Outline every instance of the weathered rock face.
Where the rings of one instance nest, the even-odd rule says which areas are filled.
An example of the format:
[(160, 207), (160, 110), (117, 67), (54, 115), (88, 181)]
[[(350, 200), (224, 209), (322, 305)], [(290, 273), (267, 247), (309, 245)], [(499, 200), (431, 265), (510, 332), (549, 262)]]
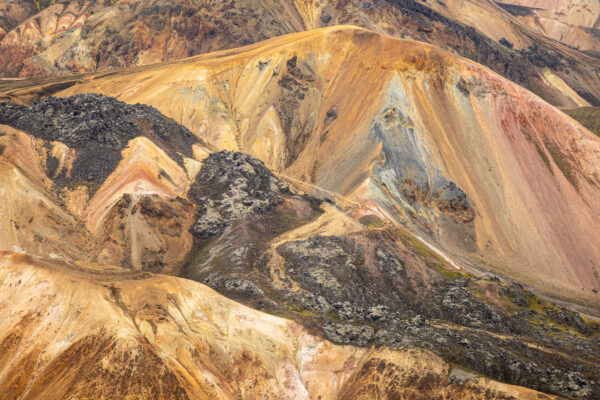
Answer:
[[(217, 268), (210, 261), (203, 263), (204, 283), (234, 299), (264, 310), (293, 318), (335, 343), (357, 346), (375, 346), (426, 348), (455, 363), (496, 379), (571, 398), (592, 399), (600, 393), (597, 370), (600, 361), (597, 356), (600, 325), (586, 322), (576, 313), (542, 300), (518, 284), (491, 277), (478, 278), (447, 270), (451, 267), (431, 253), (419, 251), (397, 232), (375, 229), (342, 236), (315, 236), (271, 246), (259, 257), (236, 263), (234, 268)], [(213, 259), (226, 252), (216, 243), (209, 256)], [(309, 233), (311, 226), (321, 226), (325, 223), (317, 220), (298, 230)], [(587, 355), (576, 361), (567, 356), (575, 352)]]
[[(216, 276), (230, 269), (243, 268), (253, 264), (254, 260), (268, 245), (269, 240), (285, 231), (313, 219), (322, 212), (318, 207), (320, 201), (308, 196), (299, 196), (292, 193), (286, 184), (278, 179), (260, 160), (243, 153), (228, 151), (223, 151), (211, 154), (204, 160), (200, 171), (189, 189), (188, 198), (199, 206), (200, 211), (191, 230), (197, 241), (190, 260), (182, 268), (182, 275), (205, 283), (211, 281), (211, 273), (216, 272)], [(233, 292), (257, 293), (253, 286), (245, 283), (232, 284), (219, 280), (212, 285), (223, 286)]]
[(178, 262), (185, 257), (187, 251), (191, 248), (192, 240), (189, 230), (197, 209), (188, 201), (180, 197), (173, 198), (155, 193), (139, 193), (135, 191), (125, 192), (117, 202), (110, 207), (98, 228), (94, 232), (98, 244), (89, 258), (102, 263), (119, 262), (121, 266), (139, 270), (140, 269), (157, 273), (176, 273)]
[(147, 137), (163, 148), (175, 160), (182, 164), (182, 155), (192, 157), (192, 145), (199, 142), (187, 129), (161, 114), (153, 107), (141, 104), (129, 105), (110, 97), (94, 94), (86, 94), (65, 98), (48, 97), (29, 107), (0, 102), (0, 124), (9, 125), (49, 142), (58, 141), (77, 151), (77, 155), (70, 170), (58, 169), (59, 163), (57, 158), (50, 156), (47, 161), (49, 175), (58, 183), (68, 184), (77, 183), (86, 183), (97, 188), (117, 166), (121, 158), (121, 152), (133, 138), (143, 136)]
[(331, 311), (336, 312), (341, 320), (350, 320), (375, 321), (381, 318), (393, 318), (398, 312), (400, 316), (404, 308), (399, 292), (406, 290), (408, 277), (400, 260), (384, 247), (376, 249), (376, 269), (370, 270), (366, 268), (365, 255), (360, 247), (356, 247), (353, 242), (346, 238), (317, 236), (304, 240), (288, 242), (278, 246), (276, 250), (285, 260), (285, 273), (312, 297), (319, 299), (317, 311), (325, 315)]
[[(427, 42), (459, 54), (487, 66), (496, 72), (542, 96), (551, 103), (560, 104), (565, 101), (572, 104), (574, 96), (569, 100), (555, 88), (551, 89), (549, 84), (540, 78), (541, 72), (540, 68), (547, 68), (553, 71), (588, 102), (597, 103), (597, 95), (591, 95), (591, 91), (585, 88), (584, 81), (564, 73), (565, 68), (570, 69), (575, 66), (574, 59), (581, 57), (570, 50), (550, 42), (542, 36), (532, 35), (517, 22), (487, 2), (460, 1), (444, 2), (419, 2), (411, 0), (371, 1), (366, 8), (359, 2), (339, 2), (331, 7), (334, 18), (328, 25), (339, 23), (353, 24), (397, 37), (408, 38)], [(506, 36), (520, 45), (515, 48), (502, 44), (507, 42)], [(382, 20), (399, 21), (383, 27), (377, 22)], [(598, 61), (584, 57), (587, 61), (595, 65)]]
[(114, 264), (157, 272), (177, 272), (177, 262), (184, 258), (193, 241), (189, 229), (197, 210), (196, 206), (185, 199), (190, 179), (194, 175), (199, 162), (194, 158), (203, 151), (198, 139), (182, 126), (159, 113), (155, 108), (142, 105), (129, 105), (110, 97), (88, 94), (69, 98), (47, 98), (29, 107), (6, 103), (0, 103), (0, 121), (21, 129), (21, 131), (0, 124), (0, 139), (3, 185), (6, 195), (1, 224), (4, 232), (0, 246), (1, 250), (16, 250), (40, 256)]
[(223, 297), (203, 285), (183, 279), (147, 273), (134, 273), (115, 267), (47, 261), (3, 252), (0, 256), (0, 310), (5, 317), (0, 322), (0, 362), (3, 366), (0, 377), (3, 396), (12, 399), (84, 398), (173, 399), (275, 399), (290, 398), (330, 400), (405, 397), (413, 399), (450, 398), (460, 400), (478, 398), (496, 400), (521, 399), (532, 400), (541, 393), (480, 378), (477, 383), (451, 380), (450, 366), (431, 352), (420, 350), (369, 349), (335, 345), (312, 334), (292, 321), (255, 311)]
[[(476, 277), (452, 271), (453, 267), (429, 250), (418, 249), (410, 236), (388, 228), (355, 231), (344, 235), (302, 237), (318, 229), (338, 229), (328, 215), (337, 211), (332, 207), (315, 220), (307, 218), (280, 230), (280, 237), (260, 229), (285, 209), (286, 198), (295, 196), (287, 187), (281, 190), (281, 184), (261, 162), (245, 154), (226, 151), (212, 154), (207, 158), (188, 196), (195, 202), (211, 204), (211, 211), (203, 210), (193, 230), (198, 239), (195, 249), (182, 270), (183, 275), (202, 282), (231, 298), (268, 312), (293, 318), (334, 343), (363, 347), (375, 345), (394, 348), (405, 347), (430, 350), (455, 363), (495, 379), (574, 399), (591, 399), (600, 394), (597, 375), (600, 325), (586, 322), (576, 313), (542, 300), (518, 284), (493, 277)], [(574, 352), (583, 352), (587, 356), (576, 361), (568, 357)]]
[(463, 190), (443, 175), (432, 160), (427, 147), (415, 129), (415, 125), (410, 116), (404, 115), (399, 106), (406, 102), (406, 94), (402, 85), (391, 85), (386, 96), (384, 109), (377, 115), (372, 123), (370, 135), (374, 141), (380, 142), (382, 147), (382, 161), (373, 166), (373, 179), (380, 190), (390, 197), (391, 203), (400, 204), (411, 225), (415, 225), (421, 230), (438, 237), (440, 241), (450, 242), (456, 237), (461, 237), (461, 245), (471, 250), (475, 249), (474, 240), (474, 227), (475, 209)]
[(202, 205), (202, 209), (192, 230), (195, 235), (202, 239), (207, 239), (217, 235), (222, 229), (243, 218), (255, 216), (266, 213), (283, 202), (282, 195), (291, 195), (289, 188), (269, 171), (260, 160), (243, 153), (227, 151), (213, 153), (204, 160), (202, 168), (195, 181), (190, 187), (188, 197), (196, 203)]
[(0, 38), (14, 27), (17, 26), (22, 21), (34, 14), (34, 11), (27, 2), (20, 0), (5, 0), (0, 3)]

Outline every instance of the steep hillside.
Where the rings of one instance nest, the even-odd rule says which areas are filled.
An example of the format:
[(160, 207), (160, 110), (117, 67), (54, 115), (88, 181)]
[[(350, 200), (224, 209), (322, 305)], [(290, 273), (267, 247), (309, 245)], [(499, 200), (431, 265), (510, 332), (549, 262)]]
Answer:
[(553, 39), (580, 50), (586, 51), (597, 56), (600, 54), (600, 33), (599, 29), (600, 11), (600, 0), (556, 0), (552, 1), (542, 0), (505, 0), (496, 2), (507, 11), (516, 17), (525, 25)]
[(157, 266), (151, 270), (162, 270), (179, 262), (191, 246), (190, 226), (197, 207), (185, 200), (190, 178), (198, 170), (198, 161), (206, 153), (201, 144), (187, 129), (160, 114), (156, 109), (142, 105), (128, 105), (111, 98), (95, 95), (81, 95), (66, 99), (48, 98), (31, 107), (0, 103), (0, 122), (22, 129), (17, 130), (6, 125), (0, 125), (0, 163), (2, 167), (3, 215), (1, 221), (4, 227), (0, 249), (26, 252), (46, 257), (74, 260), (92, 260), (142, 269), (142, 263)]
[[(1, 0), (0, 5), (0, 63), (3, 76), (14, 76), (21, 71), (25, 74), (37, 74), (31, 67), (24, 66), (24, 61), (34, 58), (52, 43), (57, 40), (63, 41), (51, 62), (56, 62), (63, 71), (68, 71), (73, 68), (73, 63), (81, 62), (78, 58), (86, 55), (75, 52), (68, 47), (74, 46), (78, 36), (74, 32), (80, 33), (87, 19), (92, 15), (104, 9), (106, 4), (111, 1), (98, 0), (94, 1), (48, 0)], [(26, 71), (29, 67), (30, 73)]]
[[(333, 199), (346, 206), (366, 207), (376, 203), (378, 210), (439, 247), (459, 264), (495, 270), (540, 287), (579, 297), (596, 298), (591, 290), (598, 288), (599, 247), (595, 233), (598, 228), (598, 138), (532, 94), (473, 63), (420, 43), (390, 39), (364, 30), (349, 27), (328, 29), (274, 39), (234, 53), (219, 53), (134, 72), (81, 79), (60, 95), (89, 92), (111, 94), (126, 102), (150, 104), (188, 128), (215, 149), (243, 150), (258, 158), (283, 177), (308, 183), (344, 197)], [(4, 96), (18, 99), (42, 88), (21, 88)]]
[[(600, 325), (573, 311), (540, 298), (514, 281), (466, 273), (439, 250), (429, 247), (388, 218), (382, 208), (361, 196), (343, 197), (332, 191), (311, 186), (315, 197), (297, 192), (312, 185), (287, 177), (288, 185), (255, 157), (230, 150), (208, 154), (186, 129), (146, 105), (129, 105), (101, 95), (84, 94), (63, 98), (49, 97), (29, 107), (0, 103), (0, 117), (27, 132), (0, 125), (3, 203), (1, 247), (13, 252), (3, 254), (0, 269), (4, 295), (17, 300), (3, 303), (12, 317), (0, 325), (0, 347), (5, 367), (0, 372), (0, 383), (10, 398), (98, 397), (98, 390), (116, 399), (134, 393), (143, 398), (155, 396), (164, 398), (289, 397), (371, 398), (376, 395), (427, 398), (438, 395), (454, 398), (527, 398), (538, 395), (521, 387), (575, 399), (592, 399), (600, 393), (598, 378)], [(153, 275), (149, 272), (177, 275), (204, 283), (228, 297), (289, 321), (256, 313), (217, 296), (198, 284)], [(472, 218), (470, 204), (457, 187), (445, 183), (443, 194), (460, 196), (446, 205), (463, 218)], [(255, 330), (251, 335), (238, 326), (231, 307)], [(317, 346), (325, 346), (317, 358), (305, 354)], [(336, 384), (324, 386), (308, 371)], [(278, 337), (286, 339), (281, 348), (272, 348)], [(302, 348), (303, 338), (311, 338), (307, 349)], [(522, 386), (513, 388), (486, 379)], [(228, 333), (231, 329), (240, 329), (240, 337)], [(212, 326), (220, 334), (206, 335)], [(78, 366), (74, 376), (66, 366)]]
[[(133, 70), (49, 79), (2, 82), (0, 97), (12, 101), (0, 103), (0, 251), (1, 307), (10, 308), (0, 326), (0, 385), (11, 398), (98, 397), (99, 390), (111, 397), (206, 398), (374, 398), (545, 398), (594, 399), (600, 394), (598, 298), (600, 139), (535, 95), (479, 65), (423, 43), (396, 39), (355, 27), (343, 26), (289, 35), (241, 48)], [(225, 296), (271, 315), (250, 310), (201, 286), (201, 282)]]
[[(583, 318), (577, 313), (537, 297), (517, 283), (487, 275), (478, 277), (457, 271), (456, 266), (405, 231), (365, 210), (348, 215), (327, 201), (320, 204), (309, 197), (296, 195), (257, 160), (241, 153), (222, 151), (207, 157), (188, 194), (191, 200), (203, 206), (192, 229), (194, 245), (180, 272), (181, 276), (205, 283), (226, 296), (270, 313), (294, 319), (335, 343), (364, 347), (374, 345), (378, 347), (428, 349), (456, 365), (497, 380), (571, 398), (595, 398), (598, 394), (598, 348), (599, 324)], [(567, 355), (579, 353), (578, 360)]]
[(212, 2), (200, 2), (188, 0), (124, 0), (113, 2), (99, 1), (88, 2), (60, 1), (14, 26), (0, 41), (0, 70), (5, 77), (26, 77), (88, 72), (138, 66), (173, 60), (208, 52), (233, 48), (286, 34), (340, 24), (353, 24), (384, 34), (428, 42), (474, 60), (539, 94), (553, 104), (564, 106), (600, 105), (600, 79), (597, 74), (600, 62), (533, 31), (514, 16), (486, 0), (453, 0), (448, 2), (405, 0), (350, 1), (332, 0), (326, 2), (266, 0), (219, 0)]
[[(5, 252), (0, 259), (0, 278), (11, 317), (0, 325), (0, 344), (5, 367), (0, 373), (0, 383), (11, 398), (82, 397), (97, 398), (99, 391), (112, 398), (127, 396), (172, 398), (277, 397), (292, 395), (311, 398), (370, 398), (378, 394), (389, 398), (402, 394), (414, 399), (447, 396), (454, 398), (536, 398), (537, 393), (492, 382), (485, 377), (575, 399), (593, 399), (598, 393), (598, 341), (600, 325), (536, 296), (518, 284), (489, 276), (477, 277), (455, 271), (455, 267), (406, 232), (372, 214), (348, 215), (333, 205), (295, 194), (259, 161), (243, 153), (221, 152), (208, 155), (188, 191), (188, 200), (200, 206), (197, 213), (180, 214), (163, 194), (144, 195), (148, 189), (139, 184), (119, 196), (110, 213), (118, 212), (124, 225), (140, 224), (144, 217), (154, 217), (154, 226), (166, 227), (162, 239), (172, 236), (173, 223), (183, 222), (195, 239), (185, 261), (146, 258), (128, 268), (67, 259), (77, 253), (50, 253), (45, 259)], [(21, 208), (21, 218), (30, 218), (26, 229), (14, 222), (20, 239), (24, 231), (65, 230), (69, 228), (31, 208)], [(268, 317), (224, 299), (199, 284), (150, 274), (151, 270), (178, 274), (203, 282), (231, 298), (289, 320)], [(136, 233), (114, 234), (105, 222), (97, 227), (109, 236), (112, 247), (103, 246), (104, 257), (112, 255), (116, 259)], [(59, 235), (37, 239), (45, 247), (23, 242), (14, 251), (43, 254), (48, 245), (63, 246), (73, 239)], [(160, 251), (179, 254), (189, 251), (176, 241), (161, 242)], [(126, 209), (137, 196), (140, 213)], [(152, 236), (137, 238), (145, 246), (152, 246)], [(77, 366), (76, 376), (64, 365)], [(581, 353), (575, 360), (567, 354)]]
[(3, 398), (18, 399), (78, 398), (143, 399), (273, 399), (288, 398), (303, 399), (442, 398), (465, 399), (525, 399), (554, 398), (526, 389), (507, 385), (481, 378), (476, 383), (464, 378), (438, 357), (426, 351), (410, 350), (369, 349), (335, 345), (316, 337), (294, 322), (254, 311), (219, 295), (207, 287), (191, 281), (146, 273), (133, 273), (114, 267), (101, 269), (85, 264), (76, 265), (3, 252), (0, 256), (0, 308), (4, 317), (0, 322), (0, 383)]
[(599, 136), (600, 136), (600, 107), (583, 107), (579, 108), (574, 108), (564, 109), (564, 112), (579, 122), (588, 129), (592, 132)]

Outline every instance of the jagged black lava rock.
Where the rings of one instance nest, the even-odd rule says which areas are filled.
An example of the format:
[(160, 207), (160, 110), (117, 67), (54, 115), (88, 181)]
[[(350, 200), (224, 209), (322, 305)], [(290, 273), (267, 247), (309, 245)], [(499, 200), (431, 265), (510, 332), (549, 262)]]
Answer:
[[(276, 255), (268, 249), (278, 235), (298, 225), (296, 221), (274, 234), (273, 229), (283, 223), (280, 200), (295, 196), (261, 162), (246, 154), (224, 151), (207, 157), (188, 195), (201, 209), (192, 230), (196, 238), (197, 253), (183, 269), (182, 276), (200, 281), (227, 296), (258, 309), (293, 318), (335, 343), (356, 346), (378, 346), (428, 349), (453, 364), (503, 382), (520, 385), (572, 399), (597, 399), (600, 392), (600, 378), (597, 367), (600, 351), (599, 329), (574, 312), (544, 303), (542, 312), (534, 310), (542, 306), (541, 299), (517, 283), (490, 276), (477, 277), (452, 272), (442, 273), (435, 259), (421, 258), (416, 252), (397, 243), (401, 236), (393, 231), (372, 230), (337, 236), (317, 235), (281, 243), (275, 247)], [(280, 279), (274, 284), (274, 273)]]
[(282, 194), (292, 195), (288, 186), (277, 178), (273, 174), (260, 160), (243, 153), (228, 151), (221, 151), (210, 155), (204, 162), (200, 172), (188, 193), (190, 200), (203, 206), (192, 229), (193, 234), (200, 238), (206, 239), (217, 235), (223, 228), (247, 215), (254, 215), (264, 213), (280, 203)]
[(130, 140), (140, 136), (148, 137), (181, 165), (181, 154), (192, 158), (192, 144), (199, 142), (190, 131), (173, 120), (164, 116), (153, 107), (141, 104), (130, 105), (114, 98), (97, 94), (81, 94), (64, 98), (48, 97), (28, 107), (4, 102), (0, 102), (0, 123), (6, 124), (48, 141), (59, 141), (77, 150), (77, 155), (71, 175), (54, 177), (58, 183), (86, 183), (92, 186), (98, 186), (114, 169), (121, 158), (121, 152), (127, 145)]
[(27, 109), (27, 107), (17, 104), (2, 102), (0, 102), (0, 124), (10, 125), (22, 115)]

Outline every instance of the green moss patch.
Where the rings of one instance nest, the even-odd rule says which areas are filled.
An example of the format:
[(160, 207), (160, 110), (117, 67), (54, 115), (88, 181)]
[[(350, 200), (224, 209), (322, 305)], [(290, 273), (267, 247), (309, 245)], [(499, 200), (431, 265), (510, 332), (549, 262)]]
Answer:
[(577, 121), (593, 133), (600, 136), (600, 107), (582, 107), (580, 108), (564, 110), (565, 113)]

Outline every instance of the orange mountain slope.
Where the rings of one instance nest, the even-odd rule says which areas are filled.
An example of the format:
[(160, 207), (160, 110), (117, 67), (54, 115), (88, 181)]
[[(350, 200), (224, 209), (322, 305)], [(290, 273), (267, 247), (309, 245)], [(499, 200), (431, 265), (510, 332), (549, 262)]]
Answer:
[(577, 49), (590, 52), (596, 55), (600, 53), (600, 39), (598, 32), (600, 17), (600, 2), (596, 0), (505, 0), (497, 2), (525, 25), (540, 33)]
[(0, 322), (0, 366), (0, 384), (3, 398), (18, 399), (78, 398), (145, 399), (282, 399), (365, 399), (396, 396), (423, 399), (435, 397), (459, 399), (522, 399), (555, 398), (531, 390), (480, 378), (477, 383), (451, 383), (450, 376), (455, 374), (447, 363), (430, 352), (419, 350), (361, 348), (335, 345), (313, 335), (296, 323), (256, 311), (225, 298), (201, 284), (178, 278), (125, 271), (115, 267), (99, 270), (84, 264), (75, 265), (4, 252), (0, 256), (0, 309), (4, 317)]
[(373, 202), (387, 215), (444, 249), (458, 264), (477, 265), (481, 259), (486, 266), (540, 287), (587, 293), (599, 286), (600, 247), (595, 233), (599, 227), (599, 206), (600, 140), (577, 123), (526, 90), (473, 63), (424, 44), (399, 40), (351, 27), (336, 27), (281, 37), (234, 51), (220, 52), (135, 71), (85, 78), (59, 94), (95, 92), (111, 95), (129, 103), (143, 102), (154, 106), (188, 128), (215, 149), (239, 149), (260, 158), (275, 172), (354, 199), (360, 203)]
[[(600, 61), (575, 49), (590, 50), (597, 39), (591, 28), (563, 29), (555, 26), (555, 21), (536, 16), (534, 21), (504, 9), (488, 0), (457, 0), (445, 1), (393, 0), (372, 2), (331, 0), (326, 1), (298, 0), (291, 2), (279, 0), (219, 0), (208, 2), (184, 0), (140, 0), (100, 1), (0, 0), (0, 76), (7, 77), (51, 76), (126, 68), (175, 60), (203, 53), (234, 48), (286, 34), (337, 25), (352, 24), (383, 34), (426, 42), (474, 60), (535, 92), (553, 104), (561, 106), (600, 105), (600, 80), (594, 71), (600, 67)], [(569, 12), (569, 16), (588, 15), (586, 8), (580, 12)], [(565, 45), (555, 40), (557, 35), (564, 36)]]

